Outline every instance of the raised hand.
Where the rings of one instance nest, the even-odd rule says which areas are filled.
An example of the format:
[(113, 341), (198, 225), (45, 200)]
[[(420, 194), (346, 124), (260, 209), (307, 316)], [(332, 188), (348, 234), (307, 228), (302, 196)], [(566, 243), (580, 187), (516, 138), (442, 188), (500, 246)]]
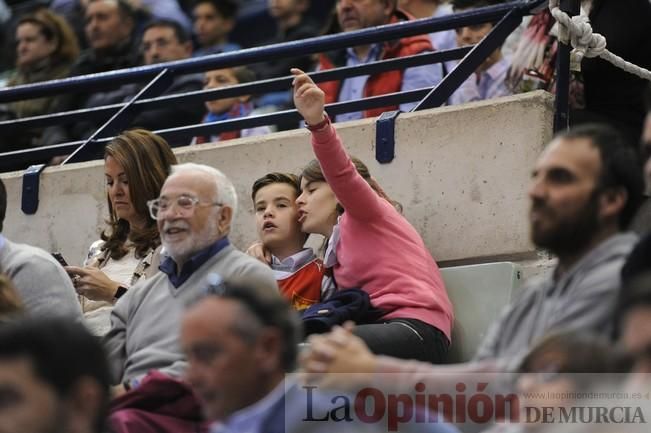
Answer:
[(324, 114), (325, 94), (312, 80), (306, 73), (301, 70), (293, 67), (290, 72), (294, 75), (293, 86), (293, 90), (294, 103), (297, 109), (308, 125), (315, 125), (320, 123), (325, 118)]

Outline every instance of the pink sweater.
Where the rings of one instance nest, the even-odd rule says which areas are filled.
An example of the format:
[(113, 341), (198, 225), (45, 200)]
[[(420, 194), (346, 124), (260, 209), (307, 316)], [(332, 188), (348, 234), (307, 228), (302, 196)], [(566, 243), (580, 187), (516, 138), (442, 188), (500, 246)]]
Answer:
[(423, 240), (411, 224), (389, 203), (378, 195), (358, 173), (343, 147), (341, 140), (332, 125), (312, 134), (312, 145), (325, 177), (345, 211), (340, 219), (339, 228), (340, 237), (336, 249), (337, 263), (334, 267), (335, 278), (340, 288), (360, 288), (369, 293), (373, 305), (386, 311), (385, 319), (404, 318), (418, 319), (437, 328), (450, 338), (453, 319), (453, 310), (437, 265), (425, 246)]

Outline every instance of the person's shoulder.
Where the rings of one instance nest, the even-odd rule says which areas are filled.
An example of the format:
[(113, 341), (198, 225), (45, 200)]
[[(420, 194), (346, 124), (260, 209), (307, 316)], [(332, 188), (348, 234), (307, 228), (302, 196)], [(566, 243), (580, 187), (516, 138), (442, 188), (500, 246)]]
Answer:
[(13, 242), (5, 238), (5, 247), (10, 254), (11, 261), (15, 262), (38, 263), (44, 263), (46, 262), (58, 266), (58, 264), (54, 258), (46, 251), (38, 247), (27, 244)]
[(216, 264), (217, 271), (227, 280), (236, 280), (244, 284), (261, 284), (277, 288), (277, 284), (273, 272), (270, 267), (230, 245), (222, 253)]

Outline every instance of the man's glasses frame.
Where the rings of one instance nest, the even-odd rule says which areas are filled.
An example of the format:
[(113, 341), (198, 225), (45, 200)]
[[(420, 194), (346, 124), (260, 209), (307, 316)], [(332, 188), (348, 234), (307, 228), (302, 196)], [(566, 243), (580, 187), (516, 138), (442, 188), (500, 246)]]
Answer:
[(186, 216), (193, 213), (197, 207), (222, 206), (224, 205), (220, 202), (202, 202), (199, 198), (187, 195), (181, 195), (173, 199), (158, 197), (160, 198), (153, 199), (146, 202), (150, 216), (154, 220), (158, 220), (160, 216), (161, 212), (168, 212), (175, 204), (180, 213)]

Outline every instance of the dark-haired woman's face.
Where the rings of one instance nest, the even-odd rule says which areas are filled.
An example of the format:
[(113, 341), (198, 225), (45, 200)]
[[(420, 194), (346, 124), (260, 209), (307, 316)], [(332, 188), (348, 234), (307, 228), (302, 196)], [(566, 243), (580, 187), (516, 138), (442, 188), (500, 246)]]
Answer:
[(333, 228), (337, 221), (337, 201), (333, 191), (327, 183), (322, 181), (314, 181), (310, 182), (305, 179), (301, 179), (301, 193), (296, 200), (299, 210), (299, 222), (304, 233), (315, 233), (323, 235), (327, 237), (331, 235)]
[(45, 38), (41, 31), (40, 27), (34, 23), (26, 22), (17, 27), (16, 34), (16, 67), (25, 67), (36, 63), (50, 56), (56, 50), (56, 43)]

